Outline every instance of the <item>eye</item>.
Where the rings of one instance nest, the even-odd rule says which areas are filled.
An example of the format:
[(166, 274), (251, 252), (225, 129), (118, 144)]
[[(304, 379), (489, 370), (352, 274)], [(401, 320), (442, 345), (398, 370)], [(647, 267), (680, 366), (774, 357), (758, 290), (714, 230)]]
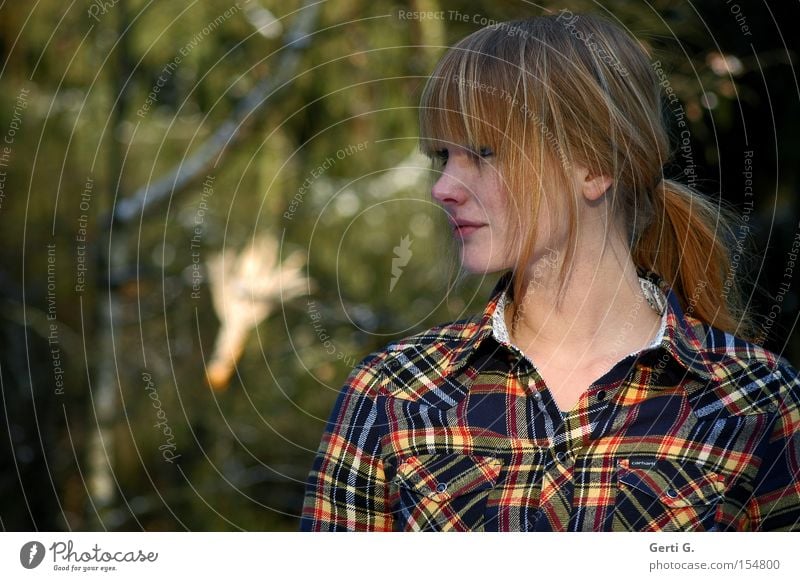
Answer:
[(493, 151), (490, 147), (486, 146), (482, 146), (477, 148), (470, 148), (469, 153), (470, 157), (474, 163), (478, 164), (482, 161), (494, 155)]
[(449, 156), (449, 151), (445, 148), (434, 151), (434, 158), (444, 165), (447, 161)]

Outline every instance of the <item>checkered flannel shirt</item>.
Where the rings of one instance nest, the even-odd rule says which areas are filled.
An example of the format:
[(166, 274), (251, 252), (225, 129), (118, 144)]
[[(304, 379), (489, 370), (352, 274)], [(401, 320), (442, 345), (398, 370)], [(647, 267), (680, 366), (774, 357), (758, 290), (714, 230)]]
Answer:
[(410, 531), (699, 531), (800, 530), (800, 377), (785, 358), (685, 315), (676, 296), (654, 273), (639, 273), (652, 279), (664, 307), (662, 328), (652, 346), (623, 358), (586, 390), (565, 418), (532, 362), (504, 337), (495, 314), (504, 303), (511, 272), (499, 280), (482, 315), (434, 327), (369, 354), (352, 370), (336, 402), (309, 475), (301, 522), (301, 530)]

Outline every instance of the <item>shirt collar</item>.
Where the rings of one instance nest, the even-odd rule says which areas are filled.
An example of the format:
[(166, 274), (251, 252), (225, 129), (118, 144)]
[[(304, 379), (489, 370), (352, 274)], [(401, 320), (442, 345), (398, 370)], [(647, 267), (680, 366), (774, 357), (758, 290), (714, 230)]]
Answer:
[[(661, 342), (656, 348), (663, 351), (689, 373), (704, 381), (719, 381), (703, 347), (704, 343), (697, 333), (701, 328), (699, 321), (685, 316), (677, 295), (656, 273), (640, 270), (639, 275), (655, 284), (666, 300), (665, 318), (662, 327)], [(494, 335), (493, 317), (506, 293), (511, 292), (512, 270), (501, 275), (493, 290), (483, 313), (468, 320), (459, 333), (460, 338), (452, 347), (450, 362), (444, 374), (452, 373), (464, 365), (485, 339)]]

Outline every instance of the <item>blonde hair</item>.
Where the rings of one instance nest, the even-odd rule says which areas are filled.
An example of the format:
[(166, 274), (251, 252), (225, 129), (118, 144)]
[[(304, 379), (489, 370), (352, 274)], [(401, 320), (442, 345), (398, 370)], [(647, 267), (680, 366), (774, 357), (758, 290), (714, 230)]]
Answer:
[[(738, 219), (734, 211), (688, 186), (663, 177), (663, 166), (672, 157), (664, 116), (660, 82), (641, 43), (610, 21), (592, 14), (562, 14), (494, 24), (475, 31), (444, 53), (422, 92), (420, 112), (420, 148), (434, 159), (438, 149), (458, 144), (474, 149), (489, 147), (495, 154), (495, 165), (509, 191), (509, 256), (519, 256), (513, 271), (522, 273), (530, 263), (535, 250), (536, 225), (548, 191), (573, 192), (566, 200), (569, 241), (558, 275), (560, 297), (565, 289), (575, 249), (578, 195), (567, 178), (571, 162), (579, 162), (594, 174), (613, 177), (613, 184), (607, 192), (613, 217), (624, 231), (635, 267), (658, 274), (677, 295), (687, 315), (749, 340), (755, 336), (751, 319), (742, 304), (742, 293), (727, 245), (733, 244)], [(513, 297), (524, 297), (523, 277), (514, 276)]]

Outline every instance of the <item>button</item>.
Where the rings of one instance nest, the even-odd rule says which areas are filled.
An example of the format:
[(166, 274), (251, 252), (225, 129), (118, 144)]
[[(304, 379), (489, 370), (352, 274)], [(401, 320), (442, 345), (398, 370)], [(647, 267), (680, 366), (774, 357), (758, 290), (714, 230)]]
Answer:
[(540, 401), (542, 397), (541, 394), (537, 391), (538, 392), (534, 392), (533, 396), (535, 400)]
[(715, 525), (708, 529), (708, 532), (714, 532), (718, 531), (718, 527)]
[(560, 451), (556, 453), (556, 459), (560, 462), (564, 462), (566, 458), (566, 454), (564, 452)]
[(675, 498), (679, 495), (678, 494), (676, 490), (672, 488), (668, 488), (666, 492), (667, 496), (674, 499)]
[(605, 390), (600, 390), (597, 394), (596, 396), (598, 401), (602, 401), (606, 398), (606, 394), (607, 395)]
[(390, 368), (395, 369), (399, 367), (400, 366), (400, 362), (396, 360), (392, 360), (388, 364)]
[(436, 486), (436, 490), (437, 492), (442, 493), (446, 491), (447, 489), (447, 483), (441, 482)]

